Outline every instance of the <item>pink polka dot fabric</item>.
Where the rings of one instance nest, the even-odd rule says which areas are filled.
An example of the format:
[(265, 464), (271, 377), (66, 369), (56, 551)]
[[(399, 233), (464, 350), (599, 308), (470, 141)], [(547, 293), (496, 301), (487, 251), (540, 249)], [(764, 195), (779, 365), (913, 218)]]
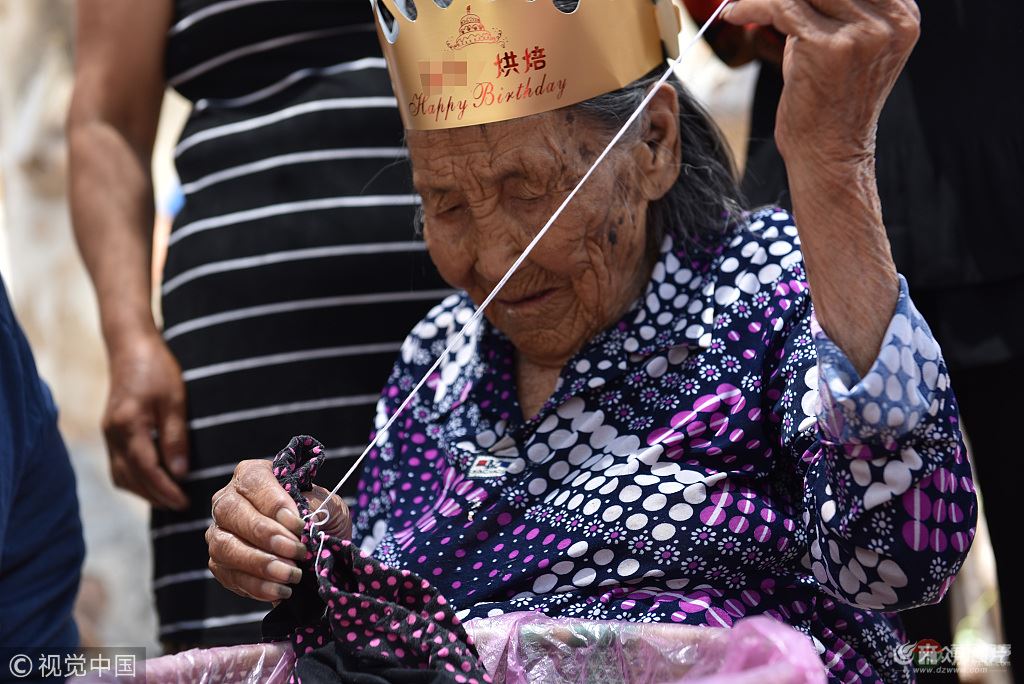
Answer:
[[(302, 570), (316, 575), (317, 592), (326, 609), (318, 623), (297, 626), (291, 636), (292, 645), (300, 659), (334, 642), (336, 652), (350, 656), (345, 662), (360, 662), (366, 671), (421, 670), (436, 672), (436, 676), (420, 681), (483, 684), (492, 681), (481, 664), (471, 640), (445, 598), (427, 581), (407, 569), (396, 569), (380, 563), (347, 540), (324, 535), (322, 546), (320, 532), (311, 532), (308, 519), (302, 541), (309, 550)], [(323, 447), (311, 436), (294, 437), (274, 460), (274, 474), (296, 502), (303, 517), (308, 516), (312, 510), (301, 492), (310, 488), (323, 457)], [(291, 681), (302, 681), (297, 673)]]

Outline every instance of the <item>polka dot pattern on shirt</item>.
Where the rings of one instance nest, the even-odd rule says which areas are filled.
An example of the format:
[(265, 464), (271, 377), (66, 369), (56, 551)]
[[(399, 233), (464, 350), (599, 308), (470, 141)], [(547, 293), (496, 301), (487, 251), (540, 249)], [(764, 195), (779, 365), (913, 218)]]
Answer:
[[(833, 681), (908, 681), (913, 673), (891, 656), (901, 637), (888, 613), (939, 599), (951, 583), (973, 539), (976, 502), (945, 365), (932, 335), (910, 300), (905, 281), (876, 362), (862, 378), (815, 320), (796, 227), (787, 213), (759, 211), (703, 248), (666, 239), (644, 294), (621, 320), (588, 342), (563, 368), (553, 395), (535, 417), (524, 417), (517, 401), (513, 346), (485, 320), (464, 339), (369, 455), (355, 511), (355, 537), (364, 549), (390, 565), (412, 569), (435, 582), (464, 619), (532, 609), (556, 617), (675, 622), (726, 628), (745, 615), (766, 614), (793, 625), (812, 638)], [(408, 337), (378, 405), (378, 430), (475, 309), (468, 297), (459, 294), (438, 305)]]

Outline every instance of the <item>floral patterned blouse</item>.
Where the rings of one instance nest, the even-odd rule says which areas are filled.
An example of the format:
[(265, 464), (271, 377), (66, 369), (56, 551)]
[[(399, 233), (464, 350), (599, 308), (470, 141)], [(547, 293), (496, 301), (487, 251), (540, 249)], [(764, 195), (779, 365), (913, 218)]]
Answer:
[[(620, 322), (592, 339), (564, 368), (554, 393), (536, 417), (525, 419), (517, 403), (512, 343), (485, 320), (459, 346), (370, 455), (359, 490), (354, 538), (385, 563), (412, 569), (432, 580), (465, 619), (535, 609), (548, 615), (636, 621), (670, 621), (727, 628), (742, 616), (766, 613), (810, 635), (833, 681), (908, 681), (913, 671), (893, 656), (902, 634), (891, 612), (939, 600), (953, 580), (973, 540), (976, 502), (953, 395), (938, 345), (910, 300), (905, 280), (878, 358), (863, 379), (815, 322), (795, 226), (787, 213), (761, 210), (710, 249), (697, 249), (666, 239), (644, 296)], [(475, 308), (465, 294), (448, 297), (408, 337), (378, 406), (379, 429)]]

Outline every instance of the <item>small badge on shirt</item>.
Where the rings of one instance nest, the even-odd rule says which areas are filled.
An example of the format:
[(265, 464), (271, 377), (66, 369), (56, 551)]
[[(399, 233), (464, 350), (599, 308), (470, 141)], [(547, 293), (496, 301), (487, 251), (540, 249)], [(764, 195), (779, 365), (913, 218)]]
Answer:
[(504, 476), (513, 463), (513, 459), (490, 456), (475, 456), (468, 474), (468, 478), (481, 479), (492, 478)]

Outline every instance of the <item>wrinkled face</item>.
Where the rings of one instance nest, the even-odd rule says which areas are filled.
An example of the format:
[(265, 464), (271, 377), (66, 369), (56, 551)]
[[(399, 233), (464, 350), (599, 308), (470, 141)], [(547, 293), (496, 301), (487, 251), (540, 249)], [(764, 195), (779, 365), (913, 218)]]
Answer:
[[(524, 119), (441, 131), (409, 131), (408, 140), (416, 187), (424, 200), (424, 235), (430, 256), (449, 285), (464, 289), (479, 306), (584, 174), (612, 135), (572, 110), (561, 110)], [(535, 363), (560, 367), (594, 335), (619, 319), (644, 289), (656, 256), (649, 247), (645, 217), (651, 195), (662, 196), (672, 182), (658, 192), (650, 178), (651, 157), (659, 155), (642, 140), (624, 144), (602, 164), (486, 311), (491, 322), (508, 336), (519, 352)], [(674, 168), (671, 181), (678, 175), (678, 161)]]

